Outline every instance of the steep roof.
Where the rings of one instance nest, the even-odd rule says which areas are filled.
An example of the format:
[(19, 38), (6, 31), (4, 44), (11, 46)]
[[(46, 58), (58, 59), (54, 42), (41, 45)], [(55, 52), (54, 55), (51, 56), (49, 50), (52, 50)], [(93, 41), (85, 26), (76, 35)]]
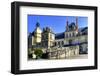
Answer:
[(60, 33), (55, 34), (55, 39), (63, 39), (64, 37), (64, 32)]
[(29, 33), (28, 36), (28, 38), (31, 38), (32, 37), (32, 33)]
[(32, 34), (33, 37), (35, 33), (34, 31), (30, 34)]
[(76, 30), (76, 26), (74, 22), (72, 22), (72, 23), (68, 25), (68, 29), (65, 31), (71, 31)]
[(53, 33), (54, 35), (54, 33), (51, 28), (47, 27), (46, 27), (44, 28), (43, 29), (43, 33), (48, 32)]
[(80, 43), (70, 44), (64, 45), (64, 47), (73, 46), (78, 45), (87, 44), (89, 42), (84, 42)]
[(79, 33), (81, 33), (81, 35), (85, 35), (88, 34), (88, 27), (82, 27), (84, 28), (79, 28)]

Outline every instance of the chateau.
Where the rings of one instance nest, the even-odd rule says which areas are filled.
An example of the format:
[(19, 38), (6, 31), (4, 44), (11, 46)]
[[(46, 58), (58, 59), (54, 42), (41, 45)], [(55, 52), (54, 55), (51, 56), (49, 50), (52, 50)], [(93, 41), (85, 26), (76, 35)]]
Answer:
[[(88, 29), (87, 27), (81, 28), (78, 27), (78, 19), (76, 16), (76, 23), (73, 22), (69, 24), (68, 19), (66, 22), (66, 27), (64, 31), (60, 33), (54, 33), (52, 29), (48, 27), (44, 27), (43, 30), (41, 30), (40, 25), (40, 23), (38, 22), (36, 23), (36, 27), (34, 31), (33, 32), (29, 34), (28, 39), (28, 48), (42, 48), (44, 53), (48, 52), (50, 57), (55, 57), (57, 53), (58, 54), (60, 55), (56, 57), (58, 57), (64, 54), (67, 56), (79, 55), (81, 53), (87, 53), (88, 47)], [(58, 52), (59, 50), (59, 54)]]

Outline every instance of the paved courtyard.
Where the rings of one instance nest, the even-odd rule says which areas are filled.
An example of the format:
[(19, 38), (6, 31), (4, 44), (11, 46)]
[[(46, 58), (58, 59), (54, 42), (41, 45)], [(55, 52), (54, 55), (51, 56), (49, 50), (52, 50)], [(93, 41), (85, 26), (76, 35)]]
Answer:
[(69, 57), (66, 59), (87, 59), (88, 58), (88, 54), (81, 54), (81, 55)]
[[(58, 58), (59, 59), (87, 59), (88, 58), (88, 54), (82, 54), (80, 55), (72, 56), (64, 58), (66, 57), (63, 55)], [(57, 59), (55, 58), (56, 57), (52, 58), (49, 60), (53, 59)]]

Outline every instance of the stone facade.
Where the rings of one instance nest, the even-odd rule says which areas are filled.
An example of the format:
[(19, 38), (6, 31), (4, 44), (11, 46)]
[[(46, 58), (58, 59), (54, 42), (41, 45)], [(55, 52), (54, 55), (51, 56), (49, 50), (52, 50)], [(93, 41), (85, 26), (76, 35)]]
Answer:
[[(86, 27), (80, 30), (79, 31), (78, 24), (78, 19), (76, 16), (76, 25), (73, 21), (71, 24), (68, 24), (68, 20), (66, 26), (65, 31), (61, 33), (57, 33), (55, 34), (52, 30), (51, 28), (47, 27), (43, 28), (43, 30), (40, 29), (40, 24), (38, 23), (36, 23), (36, 29), (29, 35), (28, 40), (28, 44), (29, 42), (28, 46), (31, 46), (35, 48), (42, 48), (43, 52), (46, 53), (48, 52), (49, 53), (49, 57), (52, 58), (54, 57), (57, 58), (65, 56), (66, 57), (75, 56), (80, 54), (80, 49), (82, 54), (85, 50), (86, 52), (88, 47), (87, 41), (88, 43), (87, 39), (88, 41), (88, 28)], [(56, 50), (53, 49), (57, 48), (56, 49)]]
[(50, 48), (50, 47), (54, 46), (55, 35), (49, 27), (45, 27), (47, 28), (43, 28), (42, 36), (42, 40), (41, 44), (42, 42), (42, 47), (46, 48)]

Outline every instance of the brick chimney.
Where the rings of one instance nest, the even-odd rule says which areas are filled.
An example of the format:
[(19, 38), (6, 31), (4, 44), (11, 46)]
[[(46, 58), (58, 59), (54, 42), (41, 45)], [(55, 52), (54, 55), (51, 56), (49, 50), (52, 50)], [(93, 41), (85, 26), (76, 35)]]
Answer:
[(68, 19), (67, 17), (66, 27), (66, 31), (68, 31)]
[(78, 17), (76, 17), (76, 31), (78, 31)]

